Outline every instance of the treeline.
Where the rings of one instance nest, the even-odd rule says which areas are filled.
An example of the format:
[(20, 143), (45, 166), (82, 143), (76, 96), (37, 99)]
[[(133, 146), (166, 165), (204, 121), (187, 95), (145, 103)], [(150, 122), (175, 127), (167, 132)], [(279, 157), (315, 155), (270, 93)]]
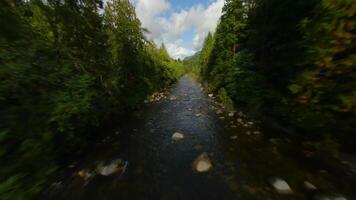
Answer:
[(86, 146), (89, 140), (98, 136), (97, 128), (114, 116), (121, 116), (138, 107), (149, 93), (175, 81), (179, 74), (180, 63), (170, 58), (164, 47), (158, 48), (144, 37), (145, 31), (141, 26), (134, 9), (128, 0), (109, 1), (104, 8), (102, 0), (1, 0), (0, 5), (0, 132), (0, 199), (30, 199), (35, 197), (42, 191), (50, 176), (58, 167), (58, 161), (66, 155), (74, 154)]
[(296, 131), (300, 137), (315, 141), (325, 141), (318, 147), (332, 151), (340, 143), (345, 149), (355, 151), (354, 145), (356, 141), (355, 129), (356, 111), (356, 75), (355, 70), (356, 56), (355, 52), (356, 6), (352, 0), (310, 0), (306, 1), (286, 0), (227, 0), (223, 9), (223, 14), (214, 35), (209, 34), (205, 40), (204, 46), (197, 61), (199, 68), (195, 68), (202, 80), (208, 83), (209, 90), (219, 95), (224, 103), (237, 106), (255, 115), (263, 116), (267, 119), (276, 119), (279, 123)]

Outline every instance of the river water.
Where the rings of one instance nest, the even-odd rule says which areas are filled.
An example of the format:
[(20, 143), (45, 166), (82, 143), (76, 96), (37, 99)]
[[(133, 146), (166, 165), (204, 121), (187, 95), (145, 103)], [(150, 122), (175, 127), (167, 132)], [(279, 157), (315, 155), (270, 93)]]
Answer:
[[(323, 190), (317, 191), (328, 195), (340, 194), (353, 196), (352, 185), (341, 184), (326, 171), (321, 168), (309, 168), (280, 152), (276, 146), (277, 140), (272, 144), (264, 139), (264, 131), (257, 126), (255, 121), (249, 119), (244, 115), (238, 112), (230, 115), (220, 111), (220, 105), (205, 94), (200, 85), (189, 77), (183, 76), (170, 90), (168, 97), (160, 101), (148, 104), (145, 109), (138, 113), (134, 122), (129, 123), (124, 131), (117, 132), (117, 135), (123, 134), (127, 135), (124, 147), (120, 141), (114, 136), (108, 139), (105, 144), (85, 157), (84, 161), (69, 170), (71, 175), (62, 176), (47, 192), (44, 199), (102, 200), (126, 199), (135, 200), (192, 200), (237, 199), (241, 200), (256, 199), (266, 200), (271, 199), (314, 199), (316, 192), (307, 192), (303, 185), (303, 181), (309, 181)], [(87, 179), (77, 176), (76, 172), (84, 168), (93, 171), (100, 160), (112, 160), (120, 158), (128, 161), (127, 169), (123, 175), (103, 176), (94, 173)], [(213, 166), (208, 172), (198, 173), (193, 170), (192, 162), (204, 152), (208, 155)], [(276, 177), (286, 180), (295, 194), (289, 195), (278, 194), (270, 183), (270, 179)], [(176, 132), (182, 133), (185, 138), (179, 141), (172, 141), (172, 135)]]

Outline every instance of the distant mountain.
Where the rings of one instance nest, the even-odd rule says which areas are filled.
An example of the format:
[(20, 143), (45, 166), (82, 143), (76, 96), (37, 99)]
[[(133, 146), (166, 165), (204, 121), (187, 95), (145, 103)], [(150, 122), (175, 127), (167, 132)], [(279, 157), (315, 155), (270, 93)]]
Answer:
[(199, 51), (194, 54), (195, 55), (189, 56), (184, 58), (184, 61), (191, 62), (198, 62), (199, 60), (199, 56), (200, 58), (201, 51)]

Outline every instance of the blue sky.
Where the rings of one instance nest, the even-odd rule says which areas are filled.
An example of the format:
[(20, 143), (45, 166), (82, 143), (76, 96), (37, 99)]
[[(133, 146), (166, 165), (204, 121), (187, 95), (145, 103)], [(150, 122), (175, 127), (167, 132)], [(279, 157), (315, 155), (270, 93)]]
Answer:
[(196, 51), (200, 50), (204, 39), (209, 32), (214, 32), (218, 21), (221, 15), (221, 10), (225, 0), (133, 0), (137, 15), (141, 22), (143, 27), (147, 28), (151, 32), (146, 36), (158, 45), (164, 43), (170, 55), (175, 58), (183, 58), (187, 56), (193, 55)]

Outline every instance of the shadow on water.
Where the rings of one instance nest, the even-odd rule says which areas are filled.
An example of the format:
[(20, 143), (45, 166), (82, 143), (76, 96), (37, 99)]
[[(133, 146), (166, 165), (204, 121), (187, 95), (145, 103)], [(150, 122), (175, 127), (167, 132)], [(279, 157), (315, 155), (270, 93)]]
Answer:
[[(220, 113), (218, 104), (206, 95), (198, 84), (190, 78), (185, 76), (178, 81), (171, 89), (169, 97), (156, 103), (151, 103), (144, 109), (137, 113), (137, 118), (130, 123), (127, 123), (121, 134), (128, 136), (125, 151), (116, 147), (117, 143), (115, 135), (107, 145), (87, 157), (80, 166), (72, 170), (74, 175), (62, 178), (47, 193), (45, 199), (96, 199), (138, 199), (153, 200), (162, 199), (172, 200), (179, 199), (185, 200), (194, 199), (239, 199), (243, 200), (254, 199), (308, 199), (310, 194), (304, 191), (302, 184), (306, 179), (329, 191), (338, 189), (323, 175), (313, 174), (298, 163), (280, 153), (276, 147), (264, 141), (259, 129), (253, 125), (247, 126), (243, 122), (239, 124), (243, 117), (233, 116)], [(121, 176), (109, 176), (93, 175), (85, 180), (74, 173), (82, 168), (94, 170), (100, 160), (112, 160), (116, 158), (123, 158), (129, 162), (126, 173)], [(271, 177), (280, 177), (288, 181), (295, 195), (280, 195), (275, 192), (268, 181)], [(205, 151), (211, 160), (213, 167), (210, 171), (202, 173), (194, 172), (192, 162)], [(172, 141), (172, 134), (178, 131), (184, 135), (184, 139), (177, 141)]]

